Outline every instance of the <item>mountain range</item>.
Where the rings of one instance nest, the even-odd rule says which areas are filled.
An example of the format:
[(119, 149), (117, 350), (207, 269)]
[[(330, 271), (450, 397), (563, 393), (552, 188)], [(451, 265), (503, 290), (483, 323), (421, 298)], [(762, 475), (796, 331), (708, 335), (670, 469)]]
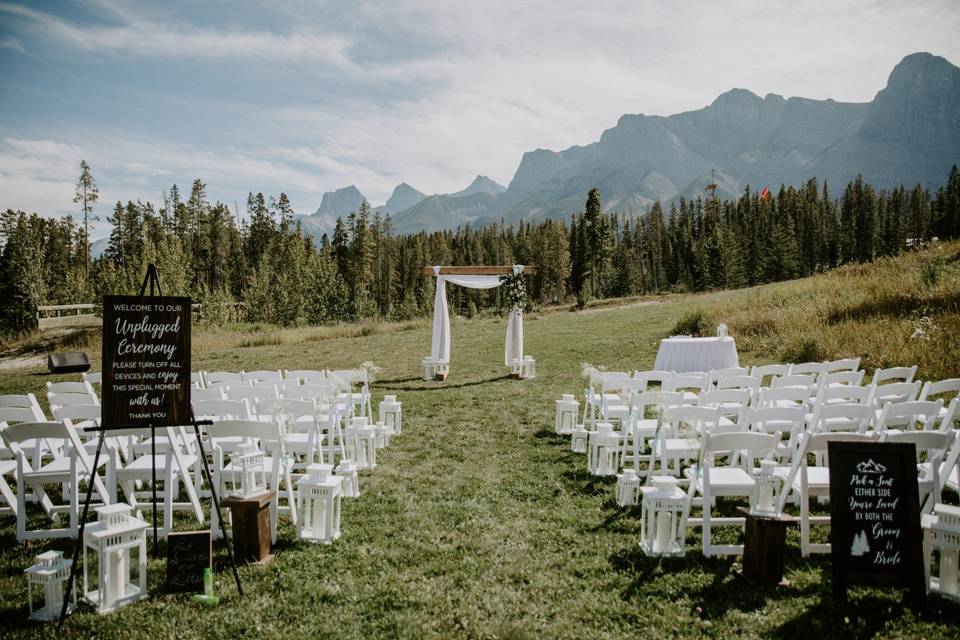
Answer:
[[(909, 55), (894, 67), (884, 88), (868, 103), (846, 103), (769, 94), (762, 98), (745, 89), (730, 89), (704, 108), (664, 117), (640, 114), (626, 114), (596, 142), (559, 151), (540, 149), (524, 153), (508, 188), (480, 175), (464, 191), (427, 196), (405, 183), (398, 185), (380, 211), (390, 214), (397, 232), (431, 231), (466, 224), (480, 225), (499, 220), (510, 222), (567, 217), (582, 210), (589, 188), (599, 186), (605, 210), (637, 214), (644, 212), (656, 201), (666, 203), (700, 195), (713, 174), (721, 197), (736, 197), (747, 187), (776, 189), (781, 184), (800, 184), (812, 177), (828, 180), (835, 193), (858, 174), (877, 187), (920, 184), (933, 189), (943, 183), (952, 164), (960, 164), (960, 69), (941, 57), (924, 52)], [(324, 194), (320, 206), (313, 215), (297, 216), (307, 232), (315, 235), (332, 230), (335, 220), (358, 208), (364, 197), (354, 185)]]

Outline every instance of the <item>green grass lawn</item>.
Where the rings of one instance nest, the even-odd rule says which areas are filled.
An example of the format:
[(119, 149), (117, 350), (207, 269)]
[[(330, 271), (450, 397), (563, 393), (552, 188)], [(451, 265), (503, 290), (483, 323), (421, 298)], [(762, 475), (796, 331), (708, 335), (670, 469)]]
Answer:
[[(451, 377), (445, 384), (419, 380), (419, 360), (429, 352), (430, 330), (427, 321), (354, 327), (292, 329), (243, 326), (195, 330), (194, 369), (341, 368), (371, 360), (383, 368), (375, 385), (375, 403), (385, 393), (397, 393), (404, 406), (404, 432), (379, 457), (379, 467), (362, 475), (362, 498), (343, 502), (343, 538), (328, 547), (294, 542), (290, 524), (281, 525), (278, 559), (270, 568), (242, 567), (244, 596), (237, 595), (221, 548), (216, 555), (219, 607), (206, 609), (186, 596), (163, 593), (164, 561), (149, 563), (151, 598), (104, 617), (83, 611), (68, 618), (63, 636), (100, 638), (345, 637), (671, 638), (676, 637), (957, 637), (960, 606), (934, 598), (923, 612), (907, 610), (898, 591), (856, 588), (845, 606), (833, 603), (829, 559), (801, 560), (797, 531), (788, 534), (787, 589), (745, 587), (733, 574), (736, 559), (705, 560), (699, 552), (699, 532), (689, 534), (687, 557), (660, 561), (644, 557), (638, 549), (638, 512), (615, 507), (613, 481), (588, 475), (584, 456), (570, 453), (568, 440), (552, 434), (553, 402), (562, 392), (582, 393), (581, 361), (615, 370), (652, 367), (658, 343), (682, 316), (699, 309), (710, 324), (725, 318), (738, 341), (742, 364), (781, 361), (788, 350), (808, 349), (822, 358), (861, 354), (869, 367), (879, 358), (908, 359), (921, 365), (920, 377), (959, 376), (956, 243), (864, 269), (743, 291), (665, 298), (655, 304), (625, 303), (576, 313), (553, 309), (526, 318), (526, 351), (537, 358), (538, 378), (520, 382), (508, 380), (502, 361), (505, 320), (496, 317), (452, 321)], [(0, 517), (0, 633), (4, 637), (56, 636), (55, 626), (28, 622), (23, 571), (38, 553), (49, 548), (70, 549), (64, 542), (16, 544), (12, 517)], [(869, 287), (891, 280), (894, 294), (921, 300), (916, 309), (842, 315), (843, 305), (861, 309), (864, 297), (888, 298)], [(40, 392), (48, 376), (39, 370), (0, 371), (0, 393)], [(908, 338), (920, 317), (930, 317), (934, 327), (927, 338)], [(919, 275), (934, 258), (942, 272), (933, 284)], [(864, 336), (850, 328), (857, 323), (870, 325)], [(100, 343), (95, 338), (85, 347), (97, 353)]]

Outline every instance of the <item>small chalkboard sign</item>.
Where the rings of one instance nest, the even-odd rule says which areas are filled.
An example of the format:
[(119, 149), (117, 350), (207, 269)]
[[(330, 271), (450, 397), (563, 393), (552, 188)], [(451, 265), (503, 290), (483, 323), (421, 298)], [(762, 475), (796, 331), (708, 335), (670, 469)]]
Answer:
[(191, 344), (191, 299), (187, 297), (103, 296), (102, 374), (102, 424), (103, 428), (145, 426), (160, 427), (186, 425), (192, 418), (190, 402)]
[(830, 483), (831, 525), (831, 550), (833, 570), (833, 588), (835, 599), (844, 600), (849, 585), (869, 585), (903, 587), (908, 589), (913, 600), (919, 603), (925, 596), (925, 586), (915, 445), (911, 443), (829, 442), (828, 447)]
[(198, 593), (204, 590), (203, 572), (211, 567), (212, 552), (211, 531), (205, 531), (173, 533), (168, 534), (168, 553), (166, 587), (168, 592), (181, 593)]

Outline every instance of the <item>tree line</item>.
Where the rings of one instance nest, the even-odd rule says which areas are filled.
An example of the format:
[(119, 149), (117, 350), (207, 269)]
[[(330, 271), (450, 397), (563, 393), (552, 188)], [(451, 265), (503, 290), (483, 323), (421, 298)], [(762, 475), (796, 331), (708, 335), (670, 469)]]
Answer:
[[(98, 192), (85, 162), (76, 197), (85, 219), (82, 227), (70, 217), (52, 218), (10, 210), (0, 213), (0, 336), (34, 328), (37, 305), (97, 302), (103, 294), (137, 293), (148, 263), (156, 263), (166, 295), (188, 295), (204, 305), (201, 320), (214, 323), (236, 320), (292, 325), (355, 321), (367, 318), (408, 319), (432, 312), (433, 280), (422, 275), (424, 265), (525, 264), (537, 267), (528, 287), (532, 304), (541, 305), (671, 291), (697, 291), (741, 287), (805, 276), (849, 262), (867, 262), (936, 238), (960, 237), (960, 172), (954, 165), (944, 185), (933, 193), (919, 186), (878, 190), (856, 177), (834, 198), (827, 184), (812, 179), (800, 187), (782, 186), (776, 194), (746, 190), (736, 199), (721, 200), (711, 194), (663, 206), (656, 201), (642, 217), (603, 212), (599, 189), (589, 190), (583, 212), (573, 213), (569, 220), (549, 220), (396, 235), (391, 218), (364, 204), (317, 241), (303, 232), (285, 193), (276, 198), (249, 193), (243, 215), (220, 202), (209, 202), (203, 181), (196, 179), (185, 199), (174, 184), (158, 207), (149, 202), (117, 202), (108, 218), (112, 230), (104, 253), (91, 260), (87, 222)], [(451, 308), (465, 316), (506, 306), (497, 289), (482, 291), (453, 288), (447, 293)]]

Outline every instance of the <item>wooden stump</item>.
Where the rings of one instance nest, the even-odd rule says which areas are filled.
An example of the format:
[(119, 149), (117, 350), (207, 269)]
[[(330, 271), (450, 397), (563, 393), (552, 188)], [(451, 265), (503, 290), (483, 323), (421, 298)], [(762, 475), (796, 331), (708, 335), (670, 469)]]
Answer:
[(750, 584), (772, 586), (789, 586), (789, 582), (783, 578), (786, 528), (796, 524), (796, 519), (786, 516), (764, 516), (752, 514), (746, 509), (741, 509), (746, 518), (743, 569), (736, 574)]
[(276, 493), (274, 490), (248, 498), (231, 496), (221, 500), (221, 505), (230, 509), (232, 513), (232, 532), (234, 551), (237, 560), (242, 562), (265, 563), (272, 559), (271, 550), (270, 505)]

